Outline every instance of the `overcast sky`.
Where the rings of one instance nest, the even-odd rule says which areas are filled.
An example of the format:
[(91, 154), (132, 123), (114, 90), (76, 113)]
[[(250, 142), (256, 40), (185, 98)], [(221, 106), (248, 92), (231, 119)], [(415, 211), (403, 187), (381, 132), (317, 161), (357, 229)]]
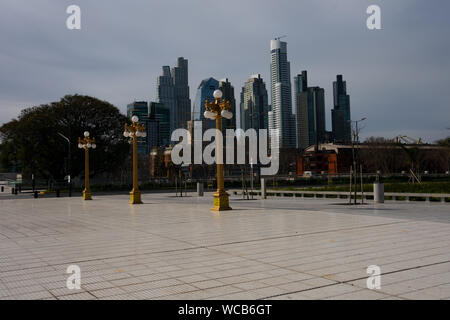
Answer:
[[(66, 94), (87, 94), (110, 102), (125, 112), (126, 104), (135, 100), (153, 101), (156, 95), (156, 79), (163, 65), (173, 66), (180, 55), (189, 60), (189, 81), (192, 103), (195, 98), (195, 90), (202, 79), (212, 76), (218, 79), (227, 77), (234, 86), (237, 104), (242, 86), (251, 74), (261, 73), (269, 90), (270, 39), (286, 34), (292, 78), (303, 70), (308, 70), (309, 85), (325, 87), (326, 99), (327, 129), (331, 131), (332, 84), (337, 74), (343, 74), (351, 99), (352, 119), (368, 118), (362, 133), (363, 138), (374, 135), (388, 137), (404, 134), (430, 142), (450, 134), (450, 81), (450, 2), (446, 0), (293, 0), (286, 1), (250, 0), (122, 0), (0, 0), (0, 124), (18, 116), (22, 108), (58, 100)], [(366, 26), (366, 8), (374, 3), (381, 7), (382, 30), (368, 30)], [(66, 25), (66, 8), (73, 3), (81, 7), (81, 30), (67, 30)]]

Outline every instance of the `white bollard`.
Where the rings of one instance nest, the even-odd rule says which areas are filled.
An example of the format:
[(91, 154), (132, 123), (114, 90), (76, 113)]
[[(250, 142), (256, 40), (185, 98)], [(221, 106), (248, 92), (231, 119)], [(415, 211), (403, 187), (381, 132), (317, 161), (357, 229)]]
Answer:
[(261, 199), (266, 199), (267, 197), (266, 190), (265, 179), (263, 178), (261, 178)]
[(197, 194), (198, 196), (202, 196), (204, 195), (203, 182), (197, 182)]
[(382, 183), (377, 182), (373, 184), (374, 200), (375, 203), (384, 203), (384, 184)]

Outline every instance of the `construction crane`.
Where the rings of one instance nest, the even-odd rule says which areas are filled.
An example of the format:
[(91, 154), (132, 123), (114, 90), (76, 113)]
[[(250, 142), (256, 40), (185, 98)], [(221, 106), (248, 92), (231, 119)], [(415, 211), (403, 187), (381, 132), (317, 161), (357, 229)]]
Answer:
[(397, 135), (394, 139), (399, 146), (405, 151), (410, 162), (411, 167), (409, 171), (410, 178), (408, 182), (414, 183), (416, 182), (420, 184), (421, 182), (420, 171), (418, 167), (418, 154), (419, 150), (417, 146), (411, 147), (406, 147), (405, 144), (410, 145), (422, 145), (422, 138), (416, 139), (412, 138), (405, 135)]

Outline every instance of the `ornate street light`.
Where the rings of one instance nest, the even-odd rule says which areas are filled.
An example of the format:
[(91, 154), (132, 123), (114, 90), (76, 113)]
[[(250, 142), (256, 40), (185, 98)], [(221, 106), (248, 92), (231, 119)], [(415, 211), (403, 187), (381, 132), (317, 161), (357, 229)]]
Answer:
[[(228, 101), (222, 98), (222, 92), (219, 90), (215, 90), (213, 94), (215, 101), (213, 102), (205, 101), (205, 107), (206, 111), (204, 113), (205, 118), (216, 120), (216, 130), (222, 132), (222, 118), (231, 119), (234, 115), (229, 111), (231, 108), (231, 103)], [(220, 211), (231, 210), (229, 203), (229, 195), (224, 189), (224, 171), (223, 164), (217, 163), (217, 190), (214, 194), (214, 204), (211, 210)], [(223, 159), (223, 142), (216, 134), (216, 159)]]
[(85, 151), (85, 188), (83, 191), (83, 199), (86, 200), (92, 200), (92, 195), (90, 190), (89, 173), (89, 148), (96, 149), (95, 138), (90, 138), (89, 135), (90, 135), (88, 131), (84, 132), (84, 139), (78, 138), (78, 148), (86, 150)]
[(131, 125), (125, 124), (125, 130), (123, 134), (125, 138), (130, 138), (130, 142), (133, 146), (133, 188), (130, 193), (130, 204), (142, 204), (141, 197), (141, 193), (138, 186), (138, 166), (137, 141), (138, 137), (146, 137), (147, 135), (145, 131), (145, 124), (138, 124), (139, 118), (136, 116), (131, 117), (132, 123)]

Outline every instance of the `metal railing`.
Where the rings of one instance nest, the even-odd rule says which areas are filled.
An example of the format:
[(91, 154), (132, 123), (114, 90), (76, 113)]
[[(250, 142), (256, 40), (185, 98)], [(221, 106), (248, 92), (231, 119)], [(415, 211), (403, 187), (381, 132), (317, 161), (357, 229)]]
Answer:
[[(349, 199), (349, 192), (341, 191), (306, 191), (272, 190), (268, 189), (266, 192), (267, 197), (280, 197), (303, 198), (313, 199), (316, 198), (342, 198)], [(400, 201), (439, 201), (442, 203), (450, 202), (450, 194), (434, 193), (398, 193), (384, 192), (385, 200)], [(366, 200), (373, 200), (374, 192), (364, 192), (363, 198)], [(245, 191), (234, 189), (227, 191), (236, 195), (241, 194), (248, 195)], [(254, 190), (253, 195), (261, 195), (261, 190)], [(359, 195), (357, 199), (361, 199), (361, 195)], [(251, 192), (247, 193), (251, 195)]]

